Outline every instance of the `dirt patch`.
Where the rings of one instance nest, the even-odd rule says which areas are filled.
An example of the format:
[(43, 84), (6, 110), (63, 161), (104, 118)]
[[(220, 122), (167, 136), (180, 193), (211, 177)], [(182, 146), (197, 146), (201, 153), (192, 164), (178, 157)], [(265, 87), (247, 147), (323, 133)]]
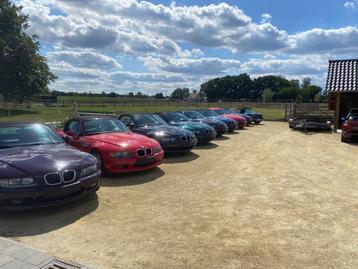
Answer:
[(287, 124), (267, 122), (263, 125), (251, 127), (216, 141), (210, 145), (199, 147), (190, 154), (167, 158), (162, 166), (149, 172), (111, 177), (103, 180), (103, 186), (97, 195), (83, 201), (63, 207), (30, 212), (0, 215), (0, 235), (14, 238), (22, 242), (44, 250), (53, 255), (103, 268), (306, 268), (358, 268), (358, 146), (341, 143), (339, 135), (322, 133), (309, 135), (289, 130)]

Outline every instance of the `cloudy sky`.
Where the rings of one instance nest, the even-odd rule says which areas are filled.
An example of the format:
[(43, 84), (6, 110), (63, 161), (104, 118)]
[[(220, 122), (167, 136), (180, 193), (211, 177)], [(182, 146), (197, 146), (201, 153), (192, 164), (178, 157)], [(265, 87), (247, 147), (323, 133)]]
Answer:
[(30, 15), (30, 33), (38, 35), (42, 44), (41, 53), (47, 57), (52, 71), (60, 78), (50, 86), (53, 90), (73, 91), (112, 92), (123, 93), (140, 91), (150, 94), (161, 92), (168, 94), (177, 87), (188, 87), (199, 90), (201, 83), (212, 77), (237, 74), (247, 72), (253, 77), (269, 74), (281, 75), (288, 78), (300, 78), (309, 77), (323, 87), (329, 59), (358, 58), (358, 0), (347, 1), (339, 0), (256, 0), (216, 1), (190, 0), (177, 1), (101, 0), (18, 0), (14, 2), (23, 5), (23, 12)]

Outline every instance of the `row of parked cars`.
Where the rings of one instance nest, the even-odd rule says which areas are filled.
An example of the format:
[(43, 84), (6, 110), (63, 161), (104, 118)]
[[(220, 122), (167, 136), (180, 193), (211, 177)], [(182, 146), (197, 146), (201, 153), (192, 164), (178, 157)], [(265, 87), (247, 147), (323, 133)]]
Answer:
[(102, 174), (142, 171), (153, 168), (161, 164), (165, 154), (187, 152), (198, 144), (210, 142), (217, 137), (244, 127), (249, 124), (259, 124), (263, 119), (262, 115), (250, 109), (237, 110), (218, 108), (212, 108), (196, 111), (187, 111), (152, 114), (123, 114), (118, 117), (102, 116), (83, 116), (74, 118), (67, 121), (62, 129), (57, 129), (45, 124), (29, 122), (0, 122), (0, 210), (15, 210), (56, 205), (70, 202), (97, 191), (100, 186), (100, 179)]

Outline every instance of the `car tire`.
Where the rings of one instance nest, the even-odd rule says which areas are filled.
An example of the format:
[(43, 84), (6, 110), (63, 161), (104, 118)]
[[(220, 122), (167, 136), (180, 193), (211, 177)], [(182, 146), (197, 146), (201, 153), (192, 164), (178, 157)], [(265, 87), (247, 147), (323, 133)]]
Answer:
[(105, 166), (101, 156), (99, 152), (95, 150), (90, 153), (95, 157), (96, 157), (100, 164), (102, 175), (106, 176), (107, 175), (109, 174), (108, 171)]
[(345, 137), (342, 135), (341, 138), (341, 142), (345, 143), (349, 143), (350, 141), (350, 139)]

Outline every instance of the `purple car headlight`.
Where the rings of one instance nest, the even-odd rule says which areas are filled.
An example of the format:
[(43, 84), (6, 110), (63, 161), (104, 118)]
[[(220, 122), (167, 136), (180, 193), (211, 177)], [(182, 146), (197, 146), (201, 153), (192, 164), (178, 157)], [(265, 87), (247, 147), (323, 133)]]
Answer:
[(25, 177), (27, 178), (20, 178), (4, 179), (0, 179), (0, 187), (7, 188), (31, 187), (39, 185), (34, 181), (34, 179), (30, 177)]
[(95, 165), (90, 166), (81, 170), (80, 177), (81, 178), (87, 177), (93, 175), (97, 175), (95, 174), (99, 173), (98, 167), (96, 163)]

